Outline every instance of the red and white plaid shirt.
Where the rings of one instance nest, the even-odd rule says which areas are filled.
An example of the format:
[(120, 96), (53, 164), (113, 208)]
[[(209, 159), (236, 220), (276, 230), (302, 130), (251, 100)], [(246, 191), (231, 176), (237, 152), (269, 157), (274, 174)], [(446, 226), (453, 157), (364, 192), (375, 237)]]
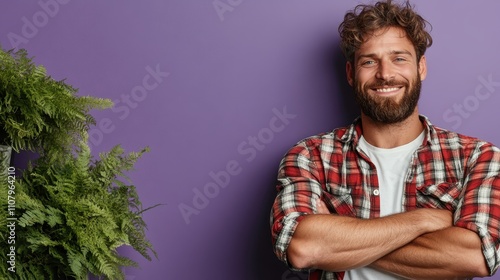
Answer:
[[(413, 155), (408, 171), (404, 175), (404, 196), (402, 202), (404, 212), (420, 208), (435, 208), (453, 210), (455, 226), (470, 229), (481, 237), (483, 253), (492, 275), (497, 269), (500, 262), (499, 247), (500, 225), (500, 150), (490, 143), (435, 127), (429, 121), (426, 117), (420, 116), (426, 128), (426, 139)], [(278, 193), (271, 212), (271, 225), (274, 250), (279, 259), (288, 264), (286, 252), (297, 225), (304, 216), (317, 213), (315, 201), (320, 198), (326, 203), (332, 213), (366, 219), (376, 218), (380, 216), (379, 186), (375, 166), (370, 160), (358, 147), (358, 140), (362, 133), (360, 117), (351, 126), (337, 129), (330, 133), (317, 135), (303, 140), (289, 150), (281, 162), (278, 175), (277, 189)], [(337, 273), (317, 270), (310, 272), (310, 279), (343, 279), (344, 272)]]

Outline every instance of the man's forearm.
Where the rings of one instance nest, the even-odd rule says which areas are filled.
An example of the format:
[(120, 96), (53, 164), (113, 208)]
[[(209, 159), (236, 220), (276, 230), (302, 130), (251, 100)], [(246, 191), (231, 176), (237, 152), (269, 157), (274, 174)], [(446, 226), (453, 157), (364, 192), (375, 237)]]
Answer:
[(316, 268), (329, 271), (343, 271), (368, 265), (378, 259), (410, 242), (422, 234), (451, 226), (451, 214), (446, 210), (434, 211), (427, 209), (421, 209), (413, 211), (389, 216), (383, 218), (366, 220), (332, 215), (311, 215), (304, 218), (298, 225), (288, 249), (288, 258), (293, 267), (300, 268)]
[(371, 266), (376, 268), (412, 279), (458, 279), (487, 276), (489, 272), (481, 250), (481, 243), (478, 235), (470, 230), (457, 227), (451, 227), (446, 229), (422, 235), (413, 241), (376, 261)]

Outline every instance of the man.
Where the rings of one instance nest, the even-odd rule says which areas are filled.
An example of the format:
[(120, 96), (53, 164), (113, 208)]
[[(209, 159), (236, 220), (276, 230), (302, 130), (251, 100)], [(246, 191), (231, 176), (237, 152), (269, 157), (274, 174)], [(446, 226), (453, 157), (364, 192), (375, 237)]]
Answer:
[(500, 188), (500, 150), (491, 144), (474, 138), (461, 135), (433, 126), (426, 117), (419, 115), (417, 106), (421, 85), (427, 74), (425, 51), (432, 43), (432, 38), (425, 29), (427, 22), (413, 10), (409, 3), (400, 5), (387, 1), (369, 5), (360, 5), (347, 14), (339, 28), (342, 49), (347, 59), (346, 68), (348, 82), (353, 87), (356, 99), (361, 109), (361, 116), (350, 126), (302, 140), (286, 154), (280, 165), (277, 188), (278, 193), (270, 215), (275, 254), (293, 269), (309, 269), (309, 279), (461, 279), (493, 275), (499, 266)]

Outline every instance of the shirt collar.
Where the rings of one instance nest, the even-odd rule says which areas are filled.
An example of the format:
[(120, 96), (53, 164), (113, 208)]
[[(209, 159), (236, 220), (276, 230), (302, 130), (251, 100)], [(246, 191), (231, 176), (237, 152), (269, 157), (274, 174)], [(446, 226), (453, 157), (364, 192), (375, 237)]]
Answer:
[[(335, 139), (348, 144), (352, 144), (354, 148), (358, 145), (360, 137), (362, 134), (361, 118), (362, 117), (358, 116), (351, 125), (343, 129), (343, 134), (337, 134)], [(425, 138), (424, 143), (428, 143), (430, 145), (439, 143), (437, 132), (435, 128), (426, 116), (422, 115), (418, 115), (423, 124), (426, 130), (426, 134)]]

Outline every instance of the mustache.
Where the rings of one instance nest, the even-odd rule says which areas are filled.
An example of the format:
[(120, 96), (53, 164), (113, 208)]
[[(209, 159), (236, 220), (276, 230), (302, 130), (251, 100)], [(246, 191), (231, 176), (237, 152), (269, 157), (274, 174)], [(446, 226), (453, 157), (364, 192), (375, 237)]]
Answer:
[(397, 87), (401, 86), (408, 87), (409, 85), (406, 81), (402, 81), (394, 80), (384, 81), (378, 80), (376, 81), (365, 85), (366, 90), (367, 89), (369, 88), (384, 87)]

